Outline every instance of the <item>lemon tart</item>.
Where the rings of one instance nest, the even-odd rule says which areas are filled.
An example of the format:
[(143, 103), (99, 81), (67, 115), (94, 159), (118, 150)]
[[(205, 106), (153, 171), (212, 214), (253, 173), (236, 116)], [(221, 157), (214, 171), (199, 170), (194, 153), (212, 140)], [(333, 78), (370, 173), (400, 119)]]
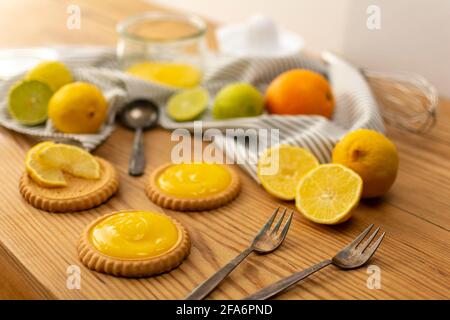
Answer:
[(25, 200), (36, 208), (51, 212), (71, 212), (91, 209), (105, 202), (117, 192), (119, 185), (119, 181), (115, 168), (108, 161), (92, 155), (88, 152), (80, 148), (64, 144), (57, 144), (50, 141), (46, 141), (36, 145), (28, 151), (25, 160), (26, 171), (22, 175), (19, 181), (19, 190)]
[(169, 271), (179, 265), (188, 255), (190, 251), (190, 241), (187, 231), (179, 222), (164, 214), (147, 211), (120, 211), (100, 217), (89, 225), (81, 234), (78, 245), (78, 253), (80, 261), (87, 267), (92, 270), (117, 276), (130, 277), (146, 277)]
[(237, 173), (227, 166), (218, 164), (208, 163), (191, 163), (173, 164), (169, 163), (157, 168), (151, 175), (146, 188), (146, 192), (149, 198), (156, 204), (162, 207), (182, 211), (192, 211), (213, 209), (224, 205), (230, 202), (239, 194), (240, 188), (240, 182)]

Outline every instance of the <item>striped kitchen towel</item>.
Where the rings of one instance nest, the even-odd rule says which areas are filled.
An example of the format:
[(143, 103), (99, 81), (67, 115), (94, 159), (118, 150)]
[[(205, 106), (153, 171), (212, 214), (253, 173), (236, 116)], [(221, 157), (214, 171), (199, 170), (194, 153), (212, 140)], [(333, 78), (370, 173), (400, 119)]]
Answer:
[[(297, 145), (308, 149), (323, 163), (328, 162), (334, 145), (345, 133), (360, 128), (368, 128), (383, 132), (384, 128), (378, 107), (367, 83), (358, 70), (346, 62), (329, 53), (324, 53), (321, 61), (306, 56), (279, 58), (244, 58), (234, 59), (211, 55), (207, 60), (203, 86), (210, 91), (212, 97), (226, 84), (238, 81), (252, 83), (263, 93), (272, 79), (282, 72), (294, 68), (306, 68), (322, 73), (331, 83), (335, 97), (336, 105), (332, 121), (320, 116), (281, 116), (265, 114), (258, 117), (218, 121), (213, 120), (209, 109), (202, 117), (202, 129), (215, 128), (222, 129), (233, 128), (260, 129), (279, 129), (279, 143)], [(126, 102), (138, 98), (145, 98), (153, 100), (163, 109), (168, 98), (174, 91), (173, 89), (137, 79), (118, 70), (113, 50), (98, 49), (84, 50), (82, 55), (77, 55), (76, 48), (67, 49), (59, 48), (59, 59), (69, 66), (77, 80), (92, 82), (101, 88), (107, 98), (110, 108), (109, 119), (98, 134), (84, 135), (64, 134), (56, 131), (49, 120), (45, 126), (31, 127), (22, 126), (10, 118), (7, 111), (7, 92), (9, 87), (23, 75), (18, 75), (0, 84), (0, 96), (2, 100), (0, 107), (0, 124), (14, 131), (44, 139), (77, 142), (87, 149), (92, 150), (104, 141), (114, 130), (115, 114)], [(261, 149), (248, 148), (248, 144), (243, 140), (228, 137), (224, 135), (219, 135), (214, 138), (214, 143), (227, 153), (234, 152), (232, 158), (257, 181), (256, 162)], [(159, 125), (170, 130), (182, 128), (190, 130), (194, 129), (194, 122), (180, 123), (172, 121), (162, 109)]]

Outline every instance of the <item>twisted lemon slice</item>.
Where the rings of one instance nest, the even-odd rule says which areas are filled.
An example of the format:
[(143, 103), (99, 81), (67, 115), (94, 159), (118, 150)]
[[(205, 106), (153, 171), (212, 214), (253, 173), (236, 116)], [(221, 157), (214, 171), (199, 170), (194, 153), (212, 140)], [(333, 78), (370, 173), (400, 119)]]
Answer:
[(39, 158), (43, 164), (60, 169), (74, 176), (86, 179), (100, 179), (100, 167), (98, 162), (93, 155), (81, 148), (65, 144), (51, 144), (39, 151)]
[(119, 276), (134, 277), (149, 276), (171, 270), (180, 264), (190, 252), (190, 242), (188, 234), (182, 225), (175, 220), (163, 214), (149, 211), (123, 211), (106, 215), (98, 219), (85, 229), (80, 238), (78, 249), (80, 260), (90, 269)]
[(50, 141), (45, 141), (47, 142), (42, 142), (36, 145), (27, 152), (25, 159), (26, 170), (33, 180), (40, 185), (44, 187), (59, 187), (66, 186), (67, 184), (62, 171), (58, 168), (47, 165), (40, 160), (40, 151), (49, 146), (55, 144)]
[(59, 144), (49, 141), (38, 144), (30, 149), (25, 158), (26, 171), (21, 177), (19, 183), (19, 190), (26, 201), (36, 208), (52, 212), (73, 212), (92, 208), (108, 200), (118, 189), (119, 183), (116, 171), (112, 164), (101, 158), (92, 156), (89, 152), (71, 145)]
[(100, 179), (100, 166), (97, 160), (88, 152), (80, 148), (74, 146), (63, 144), (57, 144), (50, 141), (46, 141), (36, 145), (28, 151), (25, 160), (26, 170), (35, 182), (44, 187), (57, 187), (68, 186), (65, 178), (62, 171), (72, 174), (74, 176), (89, 179)]

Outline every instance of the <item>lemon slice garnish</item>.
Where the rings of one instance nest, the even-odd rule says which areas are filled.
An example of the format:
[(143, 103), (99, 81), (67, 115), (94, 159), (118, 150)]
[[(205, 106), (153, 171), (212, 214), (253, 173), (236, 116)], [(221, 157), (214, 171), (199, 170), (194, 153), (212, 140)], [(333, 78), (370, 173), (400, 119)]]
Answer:
[(49, 166), (42, 163), (39, 158), (39, 152), (43, 149), (55, 143), (48, 141), (38, 144), (29, 150), (26, 156), (25, 160), (26, 170), (30, 176), (35, 182), (44, 187), (62, 187), (67, 185), (67, 184), (62, 171), (60, 169)]
[(27, 171), (33, 180), (42, 186), (47, 187), (61, 187), (67, 185), (63, 172), (69, 173), (74, 176), (86, 179), (100, 179), (100, 166), (97, 160), (88, 152), (80, 148), (74, 146), (63, 144), (58, 144), (48, 141), (36, 145), (27, 153), (25, 161)]
[(63, 144), (54, 144), (42, 149), (39, 153), (39, 157), (41, 162), (46, 165), (60, 169), (74, 176), (89, 179), (96, 179), (100, 178), (100, 165), (93, 155), (82, 149), (71, 145)]

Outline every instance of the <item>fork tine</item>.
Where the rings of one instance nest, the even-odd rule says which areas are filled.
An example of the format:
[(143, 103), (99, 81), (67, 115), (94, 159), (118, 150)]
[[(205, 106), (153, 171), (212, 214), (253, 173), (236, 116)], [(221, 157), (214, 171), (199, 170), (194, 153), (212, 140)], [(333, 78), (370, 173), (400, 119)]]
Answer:
[(260, 232), (261, 233), (262, 233), (269, 230), (280, 208), (281, 207), (277, 207), (274, 211), (272, 215), (261, 229)]
[(285, 214), (287, 210), (287, 208), (284, 208), (284, 209), (281, 216), (278, 220), (276, 224), (271, 233), (272, 235), (276, 234), (280, 227), (283, 221)]
[(280, 241), (283, 241), (287, 234), (293, 217), (294, 212), (293, 209), (289, 216), (286, 223), (283, 228), (281, 232), (280, 237), (279, 236)]
[(358, 253), (362, 253), (370, 244), (377, 234), (379, 232), (380, 228), (381, 227), (377, 227), (375, 231), (371, 234), (369, 238), (366, 239), (363, 243), (359, 245), (357, 249)]
[(371, 224), (355, 239), (348, 245), (342, 250), (344, 250), (354, 248), (361, 242), (370, 231), (374, 225), (375, 224)]
[(364, 261), (365, 259), (364, 263), (368, 261), (373, 255), (380, 245), (386, 233), (384, 231), (379, 238), (363, 253)]

